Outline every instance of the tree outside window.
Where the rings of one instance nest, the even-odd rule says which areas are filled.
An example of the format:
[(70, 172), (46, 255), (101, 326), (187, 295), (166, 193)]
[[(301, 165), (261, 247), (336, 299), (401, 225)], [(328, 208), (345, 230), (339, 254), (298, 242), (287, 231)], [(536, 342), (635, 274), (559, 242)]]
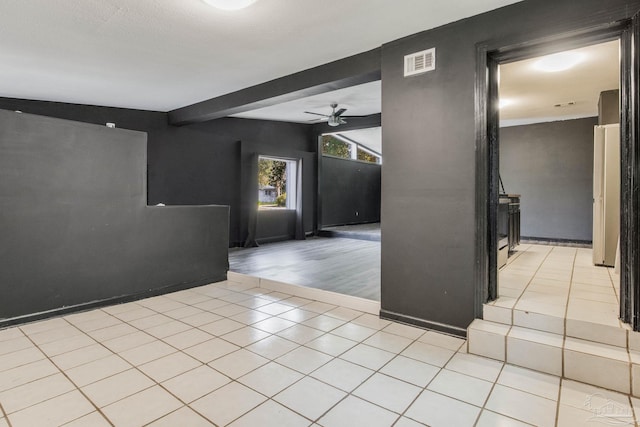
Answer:
[(337, 138), (332, 135), (322, 135), (322, 153), (326, 155), (349, 159), (352, 158), (352, 144), (350, 144)]
[(259, 191), (258, 204), (260, 209), (295, 209), (295, 192), (296, 162), (292, 160), (273, 158), (260, 155), (258, 163), (258, 177)]
[(373, 153), (356, 142), (350, 142), (330, 134), (326, 134), (321, 136), (322, 154), (325, 155), (347, 159), (356, 160), (373, 163), (381, 163), (381, 159), (379, 155)]

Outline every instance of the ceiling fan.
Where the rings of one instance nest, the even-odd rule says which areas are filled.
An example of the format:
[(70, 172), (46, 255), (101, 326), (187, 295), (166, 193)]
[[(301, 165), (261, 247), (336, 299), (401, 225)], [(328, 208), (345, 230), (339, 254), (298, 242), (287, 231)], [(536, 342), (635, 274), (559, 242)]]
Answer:
[[(318, 113), (313, 112), (305, 111), (305, 113), (315, 115), (322, 116), (326, 118), (328, 125), (333, 127), (337, 126), (341, 124), (346, 124), (347, 122), (343, 119), (350, 117), (362, 117), (360, 116), (342, 116), (346, 112), (346, 108), (342, 108), (336, 111), (337, 106), (339, 104), (335, 103), (330, 104), (333, 112), (329, 115)], [(321, 120), (326, 120), (324, 119), (318, 119)]]

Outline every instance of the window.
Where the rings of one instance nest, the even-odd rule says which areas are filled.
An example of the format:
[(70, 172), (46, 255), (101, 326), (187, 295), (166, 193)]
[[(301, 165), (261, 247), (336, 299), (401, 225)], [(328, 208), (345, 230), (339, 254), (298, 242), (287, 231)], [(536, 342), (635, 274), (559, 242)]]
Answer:
[(259, 209), (296, 209), (296, 192), (297, 170), (297, 162), (293, 160), (263, 156), (259, 156), (258, 167), (258, 203)]
[(380, 163), (380, 157), (370, 151), (367, 150), (359, 146), (357, 149), (357, 160), (373, 163)]
[(330, 156), (367, 162), (374, 163), (381, 163), (381, 156), (373, 151), (358, 143), (340, 135), (326, 134), (322, 136), (322, 154)]
[(339, 139), (332, 135), (322, 135), (322, 154), (327, 155), (348, 159), (352, 158), (352, 144), (345, 141)]

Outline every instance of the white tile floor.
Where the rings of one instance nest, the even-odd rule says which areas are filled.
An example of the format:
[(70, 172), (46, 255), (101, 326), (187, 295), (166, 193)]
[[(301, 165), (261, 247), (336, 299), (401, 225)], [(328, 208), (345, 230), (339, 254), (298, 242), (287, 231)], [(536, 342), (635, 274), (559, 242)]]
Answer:
[(470, 326), (469, 352), (502, 360), (512, 364), (625, 393), (640, 397), (639, 333), (634, 332), (618, 319), (619, 277), (612, 269), (593, 265), (591, 249), (534, 245), (521, 245), (500, 272), (499, 291), (501, 297), (493, 303), (485, 304), (484, 321), (477, 320)]
[(614, 269), (592, 265), (592, 249), (527, 244), (519, 246), (514, 256), (510, 257), (507, 265), (499, 271), (499, 298), (495, 301), (485, 305), (484, 319), (494, 322), (539, 330), (556, 334), (599, 342), (626, 348), (629, 326), (619, 321), (619, 275), (614, 273)]
[(515, 255), (510, 258), (508, 263), (499, 273), (499, 299), (494, 305), (506, 308), (555, 316), (576, 321), (584, 321), (622, 328), (623, 326), (618, 318), (619, 306), (619, 276), (615, 274), (612, 268), (592, 265), (592, 249), (528, 244), (519, 246)]
[(401, 426), (562, 426), (635, 424), (634, 411), (640, 410), (640, 399), (467, 354), (465, 340), (382, 320), (371, 314), (232, 282), (223, 282), (180, 292), (6, 329), (0, 331), (0, 427), (45, 426), (210, 426)]

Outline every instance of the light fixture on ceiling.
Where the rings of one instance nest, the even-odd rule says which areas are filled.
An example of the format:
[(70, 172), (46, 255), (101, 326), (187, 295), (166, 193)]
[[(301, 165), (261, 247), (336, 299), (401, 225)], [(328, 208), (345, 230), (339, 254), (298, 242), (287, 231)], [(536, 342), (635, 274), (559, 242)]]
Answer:
[(586, 55), (583, 53), (568, 51), (554, 54), (543, 57), (536, 61), (533, 65), (535, 69), (545, 72), (558, 72), (567, 70), (575, 66), (584, 60)]
[(505, 98), (500, 98), (499, 103), (499, 107), (500, 109), (504, 108), (513, 104), (515, 102), (511, 99)]
[(210, 5), (219, 9), (226, 10), (237, 10), (245, 8), (251, 5), (258, 0), (202, 0)]

